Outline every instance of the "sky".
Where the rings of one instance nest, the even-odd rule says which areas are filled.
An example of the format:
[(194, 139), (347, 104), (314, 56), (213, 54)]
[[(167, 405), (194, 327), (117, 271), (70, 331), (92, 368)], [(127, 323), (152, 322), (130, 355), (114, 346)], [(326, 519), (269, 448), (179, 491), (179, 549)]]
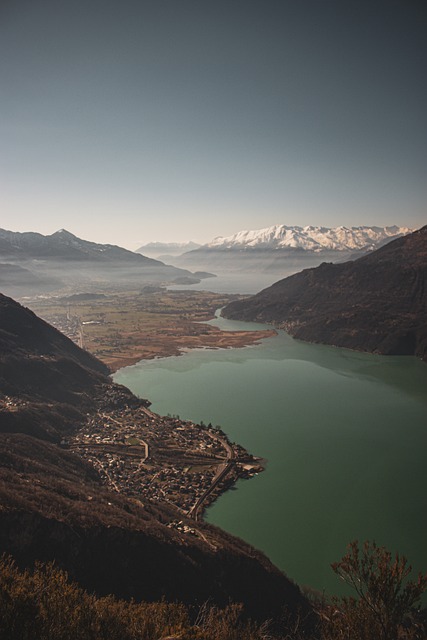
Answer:
[(423, 0), (10, 0), (0, 1), (0, 227), (16, 231), (36, 231), (47, 235), (63, 228), (87, 240), (117, 244), (132, 249), (151, 241), (209, 241), (216, 236), (280, 224), (332, 226), (397, 225), (418, 228), (427, 222), (427, 6)]

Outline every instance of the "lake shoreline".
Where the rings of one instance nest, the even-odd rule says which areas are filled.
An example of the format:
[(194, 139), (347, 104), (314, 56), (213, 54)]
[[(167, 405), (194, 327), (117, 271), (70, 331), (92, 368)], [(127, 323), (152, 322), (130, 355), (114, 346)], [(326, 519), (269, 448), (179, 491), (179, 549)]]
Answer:
[[(191, 350), (182, 357), (147, 361), (118, 373), (117, 380), (139, 394), (149, 397), (154, 411), (164, 415), (174, 412), (190, 420), (218, 423), (231, 440), (239, 442), (249, 451), (268, 460), (267, 473), (262, 473), (250, 483), (237, 483), (237, 490), (224, 491), (205, 513), (204, 519), (262, 550), (272, 562), (299, 584), (308, 584), (335, 594), (339, 589), (329, 565), (341, 557), (351, 539), (371, 539), (405, 555), (417, 569), (423, 570), (427, 560), (421, 543), (427, 524), (425, 514), (420, 514), (421, 488), (425, 482), (425, 466), (421, 454), (427, 444), (425, 428), (427, 377), (424, 364), (412, 357), (384, 356), (295, 340), (280, 329), (274, 340), (265, 340), (254, 348), (214, 350)], [(239, 322), (217, 318), (211, 322), (224, 329), (267, 329), (266, 325)]]
[(278, 332), (274, 328), (266, 330), (230, 332), (222, 331), (203, 322), (199, 322), (208, 328), (207, 332), (200, 336), (188, 336), (167, 341), (163, 345), (153, 347), (149, 345), (140, 347), (137, 354), (131, 347), (125, 352), (116, 357), (112, 355), (103, 358), (98, 356), (110, 368), (111, 373), (115, 373), (121, 369), (137, 364), (142, 361), (172, 357), (178, 357), (194, 350), (238, 349), (259, 344), (262, 340), (276, 336)]

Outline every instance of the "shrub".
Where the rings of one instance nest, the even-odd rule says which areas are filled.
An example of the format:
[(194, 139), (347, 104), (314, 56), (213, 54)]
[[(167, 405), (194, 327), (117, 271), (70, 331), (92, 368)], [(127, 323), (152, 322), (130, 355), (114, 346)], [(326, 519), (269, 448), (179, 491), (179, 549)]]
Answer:
[(412, 569), (405, 558), (397, 554), (393, 557), (390, 552), (374, 543), (365, 542), (360, 550), (357, 540), (348, 545), (348, 550), (342, 560), (332, 565), (334, 572), (355, 590), (358, 597), (345, 597), (340, 600), (336, 599), (323, 615), (324, 637), (328, 639), (359, 640), (389, 640), (425, 638), (422, 622), (418, 620), (416, 608), (420, 604), (420, 599), (427, 587), (427, 575), (419, 574), (415, 580), (409, 579)]

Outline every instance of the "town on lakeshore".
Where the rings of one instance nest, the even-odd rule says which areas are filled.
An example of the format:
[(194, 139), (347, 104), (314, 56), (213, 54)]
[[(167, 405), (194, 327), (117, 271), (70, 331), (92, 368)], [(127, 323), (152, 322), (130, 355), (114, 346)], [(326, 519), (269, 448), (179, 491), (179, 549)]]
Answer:
[[(264, 461), (252, 455), (239, 445), (231, 442), (219, 426), (200, 424), (182, 420), (177, 416), (160, 416), (149, 409), (150, 402), (137, 398), (119, 385), (113, 385), (105, 390), (98, 402), (98, 412), (87, 415), (87, 423), (77, 431), (61, 440), (61, 447), (73, 451), (97, 470), (103, 482), (109, 489), (137, 500), (143, 504), (163, 502), (171, 504), (181, 512), (183, 517), (198, 521), (206, 508), (225, 490), (231, 486), (240, 478), (249, 478), (264, 470)], [(0, 401), (0, 409), (10, 412), (21, 410), (28, 402), (14, 397), (4, 396)], [(183, 532), (196, 533), (193, 528), (183, 525)], [(181, 526), (181, 521), (170, 525)]]
[[(149, 410), (149, 401), (136, 398), (119, 385), (114, 385), (103, 394), (97, 413), (87, 415), (87, 423), (77, 431), (62, 440), (61, 446), (76, 453), (97, 470), (104, 484), (114, 491), (144, 503), (166, 503), (176, 506), (184, 520), (168, 523), (182, 532), (196, 534), (194, 527), (188, 524), (200, 520), (205, 508), (239, 478), (248, 478), (263, 470), (262, 460), (251, 455), (240, 446), (230, 442), (219, 426), (192, 423), (175, 416), (162, 417)], [(275, 334), (274, 330), (251, 332), (240, 331), (226, 332), (205, 323), (214, 317), (216, 309), (236, 297), (208, 292), (170, 291), (160, 288), (151, 291), (101, 294), (73, 294), (65, 297), (47, 296), (24, 300), (26, 304), (81, 347), (85, 348), (105, 362), (112, 371), (145, 358), (179, 354), (186, 348), (243, 346)], [(7, 410), (13, 411), (18, 400), (7, 397)]]
[[(87, 424), (71, 436), (62, 440), (61, 445), (74, 451), (97, 469), (104, 483), (113, 490), (145, 503), (167, 502), (178, 508), (184, 517), (198, 521), (205, 508), (222, 492), (240, 478), (248, 478), (263, 470), (261, 459), (252, 456), (240, 446), (230, 442), (221, 429), (212, 425), (197, 424), (170, 416), (162, 417), (150, 411), (148, 402), (130, 397), (121, 391), (121, 387), (113, 386), (103, 399), (96, 414), (88, 416)], [(183, 526), (184, 532), (195, 533), (194, 529), (177, 521), (169, 526)]]

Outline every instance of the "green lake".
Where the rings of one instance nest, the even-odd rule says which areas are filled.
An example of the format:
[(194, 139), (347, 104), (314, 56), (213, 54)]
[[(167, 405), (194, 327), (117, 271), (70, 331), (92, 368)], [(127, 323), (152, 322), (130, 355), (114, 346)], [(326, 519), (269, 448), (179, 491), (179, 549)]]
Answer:
[[(230, 438), (268, 461), (265, 472), (248, 481), (239, 481), (236, 488), (225, 493), (206, 513), (206, 519), (256, 546), (298, 583), (337, 594), (341, 587), (329, 564), (344, 555), (347, 543), (355, 539), (375, 541), (405, 555), (417, 570), (427, 571), (427, 366), (414, 358), (369, 355), (336, 348), (297, 342), (281, 331), (278, 336), (251, 347), (220, 350), (193, 350), (181, 356), (141, 362), (116, 373), (114, 379), (152, 402), (152, 409), (161, 414), (178, 414), (181, 418), (221, 425)], [(265, 328), (261, 325), (218, 319), (211, 322), (227, 330)]]

